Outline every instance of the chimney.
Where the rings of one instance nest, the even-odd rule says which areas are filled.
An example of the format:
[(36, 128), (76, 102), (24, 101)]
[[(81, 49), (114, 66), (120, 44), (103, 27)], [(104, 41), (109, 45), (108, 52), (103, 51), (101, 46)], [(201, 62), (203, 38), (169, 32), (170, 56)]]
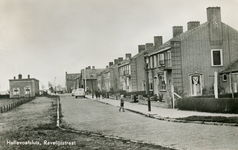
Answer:
[(18, 76), (18, 79), (22, 79), (22, 75), (20, 73)]
[(108, 66), (105, 67), (108, 68)]
[(145, 50), (147, 50), (154, 45), (152, 44), (154, 43), (146, 43), (145, 46)]
[(109, 67), (113, 65), (113, 62), (109, 62)]
[(128, 60), (131, 58), (131, 53), (126, 53), (125, 55), (125, 59)]
[(123, 57), (118, 57), (118, 62), (122, 62), (123, 61)]
[(191, 21), (187, 23), (187, 30), (191, 30), (199, 26), (200, 26), (200, 22), (198, 21)]
[(155, 49), (158, 49), (160, 45), (161, 46), (163, 43), (163, 41), (162, 36), (154, 36), (154, 41)]
[(114, 64), (118, 64), (118, 59), (114, 59)]
[(92, 69), (95, 69), (95, 66), (92, 66)]
[(173, 26), (173, 37), (175, 37), (182, 33), (183, 33), (183, 26)]
[(210, 22), (214, 22), (212, 23), (218, 22), (216, 23), (221, 23), (221, 12), (220, 7), (208, 7), (207, 10), (207, 21)]
[(91, 66), (88, 66), (88, 69), (91, 69)]
[(138, 53), (139, 53), (145, 50), (145, 45), (138, 45)]
[(15, 75), (14, 77), (14, 81), (16, 79)]
[(30, 79), (30, 75), (28, 75), (28, 79)]

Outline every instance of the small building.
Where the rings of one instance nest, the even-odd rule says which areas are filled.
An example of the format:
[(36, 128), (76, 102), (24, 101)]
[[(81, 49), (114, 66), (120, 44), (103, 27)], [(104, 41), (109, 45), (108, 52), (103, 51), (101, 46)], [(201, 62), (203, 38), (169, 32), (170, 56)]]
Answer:
[(18, 78), (17, 80), (15, 76), (14, 79), (9, 79), (10, 91), (10, 98), (14, 98), (27, 97), (34, 97), (38, 95), (39, 95), (39, 80), (38, 80), (34, 78), (30, 78), (30, 75), (28, 75), (28, 78), (23, 79), (21, 73), (20, 75), (19, 73)]

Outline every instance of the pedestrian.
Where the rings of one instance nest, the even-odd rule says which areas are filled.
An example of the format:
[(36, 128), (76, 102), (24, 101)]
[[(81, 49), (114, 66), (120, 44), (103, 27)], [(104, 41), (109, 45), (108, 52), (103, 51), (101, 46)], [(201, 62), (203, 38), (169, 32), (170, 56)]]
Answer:
[(124, 101), (125, 95), (121, 95), (120, 102), (120, 107), (119, 111), (121, 111), (121, 109), (122, 109), (124, 113)]

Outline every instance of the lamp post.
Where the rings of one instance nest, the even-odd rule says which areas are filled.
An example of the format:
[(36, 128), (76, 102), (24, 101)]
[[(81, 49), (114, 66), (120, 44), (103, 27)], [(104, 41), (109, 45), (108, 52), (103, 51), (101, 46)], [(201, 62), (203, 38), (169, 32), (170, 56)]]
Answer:
[(146, 93), (148, 100), (148, 111), (151, 111), (151, 106), (149, 92), (149, 74), (148, 76), (149, 72), (149, 57), (147, 52), (145, 52), (144, 55), (144, 60), (145, 68), (144, 66), (145, 71), (146, 85)]

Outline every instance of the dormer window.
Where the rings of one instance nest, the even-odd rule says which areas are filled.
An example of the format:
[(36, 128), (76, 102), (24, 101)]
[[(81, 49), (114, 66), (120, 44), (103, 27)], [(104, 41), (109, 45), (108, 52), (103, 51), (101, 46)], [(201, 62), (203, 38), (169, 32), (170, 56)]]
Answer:
[(223, 58), (222, 55), (223, 57), (222, 53), (222, 49), (212, 49), (211, 52), (211, 65), (214, 66), (223, 66)]

